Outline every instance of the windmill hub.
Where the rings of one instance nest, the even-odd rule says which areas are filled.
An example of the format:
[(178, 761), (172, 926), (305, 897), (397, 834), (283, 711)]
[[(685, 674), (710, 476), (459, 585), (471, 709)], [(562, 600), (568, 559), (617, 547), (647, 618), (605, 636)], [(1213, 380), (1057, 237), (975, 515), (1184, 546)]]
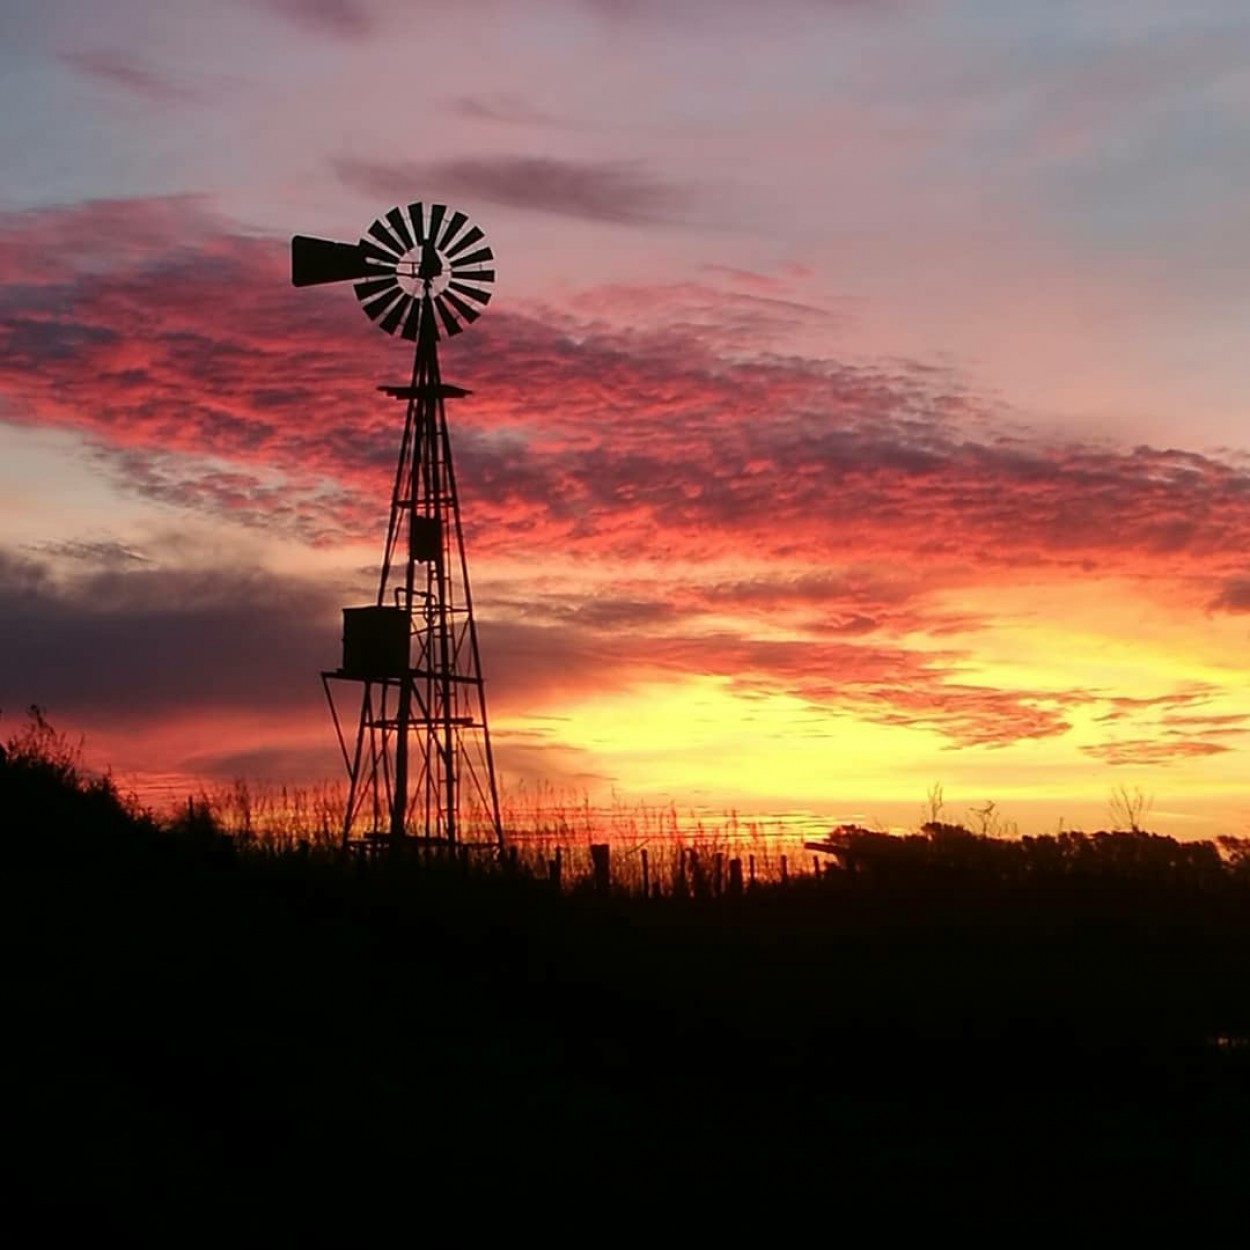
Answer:
[(403, 254), (395, 263), (395, 276), (401, 289), (406, 295), (417, 298), (428, 292), (432, 297), (443, 295), (451, 276), (436, 249), (427, 244), (421, 248), (414, 248)]

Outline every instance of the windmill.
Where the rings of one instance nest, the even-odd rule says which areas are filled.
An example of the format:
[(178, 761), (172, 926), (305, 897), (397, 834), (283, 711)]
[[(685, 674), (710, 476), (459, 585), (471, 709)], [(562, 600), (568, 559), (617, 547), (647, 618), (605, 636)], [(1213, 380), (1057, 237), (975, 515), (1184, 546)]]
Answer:
[[(343, 610), (342, 665), (321, 675), (349, 779), (342, 834), (345, 845), (373, 847), (414, 837), (447, 845), (502, 845), (502, 831), (479, 650), (444, 401), (470, 393), (442, 382), (437, 344), (474, 322), (491, 297), (493, 253), (480, 229), (462, 212), (417, 202), (385, 212), (354, 245), (296, 235), (292, 240), (292, 283), (298, 287), (350, 281), (366, 314), (384, 331), (416, 344), (410, 384), (377, 388), (407, 405), (375, 603)], [(350, 713), (340, 714), (335, 692), (355, 691), (350, 708), (359, 710), (353, 735), (344, 732)]]

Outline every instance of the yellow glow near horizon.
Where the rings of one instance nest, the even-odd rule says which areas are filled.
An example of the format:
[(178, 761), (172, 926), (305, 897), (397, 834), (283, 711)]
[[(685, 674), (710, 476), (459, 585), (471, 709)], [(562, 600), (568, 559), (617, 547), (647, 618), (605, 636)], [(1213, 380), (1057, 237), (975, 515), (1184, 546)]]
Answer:
[[(1027, 833), (1056, 825), (1098, 827), (1108, 821), (1108, 795), (1120, 785), (1154, 796), (1154, 811), (1190, 837), (1228, 831), (1232, 804), (1243, 788), (1229, 769), (1229, 751), (1163, 763), (1113, 765), (1098, 754), (1110, 743), (1170, 743), (1201, 735), (1220, 717), (1250, 716), (1250, 692), (1230, 680), (1239, 669), (1245, 624), (1233, 618), (1207, 618), (1209, 627), (1194, 633), (1193, 607), (1150, 597), (1141, 583), (1127, 579), (1115, 584), (1024, 583), (959, 589), (930, 596), (929, 605), (979, 617), (979, 628), (937, 636), (914, 634), (884, 642), (916, 652), (964, 652), (948, 676), (952, 685), (1035, 693), (1042, 704), (1052, 695), (1069, 728), (1053, 735), (996, 746), (959, 745), (934, 727), (878, 723), (852, 708), (824, 710), (786, 692), (737, 686), (729, 676), (686, 676), (670, 682), (648, 681), (611, 693), (588, 693), (561, 703), (559, 723), (542, 729), (544, 739), (575, 751), (629, 794), (725, 803), (756, 811), (793, 806), (832, 814), (867, 809), (884, 823), (914, 823), (928, 789), (939, 780), (966, 805), (994, 799)], [(1210, 741), (1231, 747), (1239, 745), (1239, 725), (1227, 721)], [(516, 716), (508, 723), (519, 728), (537, 722)]]

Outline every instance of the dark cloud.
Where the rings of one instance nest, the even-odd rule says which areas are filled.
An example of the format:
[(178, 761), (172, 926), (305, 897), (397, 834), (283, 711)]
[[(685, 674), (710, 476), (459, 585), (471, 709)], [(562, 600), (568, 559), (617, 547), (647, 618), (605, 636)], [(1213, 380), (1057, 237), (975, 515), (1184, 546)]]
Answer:
[(446, 105), (449, 112), (474, 120), (509, 125), (548, 127), (560, 125), (559, 119), (534, 107), (521, 96), (511, 93), (462, 95), (449, 100)]
[(547, 157), (502, 155), (494, 157), (464, 158), (424, 163), (383, 163), (345, 158), (334, 160), (335, 171), (344, 184), (375, 198), (403, 202), (413, 198), (414, 188), (429, 186), (448, 199), (490, 203), (604, 222), (641, 223), (674, 219), (690, 200), (689, 192), (649, 176), (639, 161), (576, 161)]
[(730, 611), (740, 617), (796, 620), (813, 636), (882, 634), (895, 637), (919, 631), (934, 636), (968, 632), (985, 627), (985, 620), (972, 613), (936, 609), (928, 600), (928, 586), (925, 579), (906, 567), (891, 570), (850, 562), (836, 573), (821, 572), (720, 582), (710, 581), (678, 590), (678, 601), (687, 601), (706, 611)]
[(611, 593), (589, 594), (534, 593), (532, 586), (521, 586), (496, 582), (490, 584), (490, 600), (496, 611), (520, 617), (541, 625), (572, 625), (583, 631), (613, 633), (622, 629), (650, 629), (683, 619), (683, 612), (672, 597), (639, 596)]
[(149, 558), (130, 546), (113, 540), (98, 539), (94, 540), (69, 540), (31, 545), (30, 550), (40, 556), (51, 556), (89, 564), (99, 568), (115, 569), (147, 563)]
[(664, 286), (613, 284), (571, 296), (567, 303), (568, 314), (593, 322), (636, 327), (655, 326), (659, 333), (648, 336), (654, 340), (662, 336), (680, 342), (695, 341), (705, 350), (712, 349), (728, 358), (740, 356), (747, 344), (757, 357), (793, 341), (797, 331), (831, 330), (843, 319), (844, 313), (781, 297), (777, 293), (767, 294), (724, 289), (690, 281), (669, 283)]
[[(225, 738), (176, 763), (182, 770), (220, 779), (236, 776), (309, 778), (328, 775), (336, 767), (331, 728), (317, 674), (339, 664), (340, 605), (353, 599), (342, 587), (273, 574), (255, 567), (183, 569), (172, 563), (116, 563), (113, 546), (86, 541), (59, 545), (73, 552), (75, 566), (67, 576), (45, 560), (0, 549), (0, 710), (10, 711), (36, 704), (50, 709), (56, 722), (114, 731), (186, 716), (257, 716), (306, 724), (325, 717), (324, 747), (308, 747), (277, 739), (271, 744), (244, 748)], [(528, 714), (585, 689), (623, 689), (637, 679), (633, 651), (617, 649), (573, 619), (559, 627), (541, 627), (521, 621), (484, 617), (480, 627), (493, 713)], [(527, 742), (515, 733), (500, 738), (503, 763), (564, 759), (552, 744)], [(584, 783), (590, 776), (585, 760), (567, 771), (569, 780)]]
[(867, 16), (890, 15), (915, 6), (915, 0), (779, 0), (771, 6), (763, 6), (756, 0), (684, 0), (680, 4), (667, 0), (579, 0), (583, 5), (598, 17), (616, 24), (627, 22), (654, 22), (666, 25), (691, 26), (722, 20), (729, 14), (738, 14), (764, 22), (775, 21), (777, 9), (816, 15)]
[(376, 28), (376, 17), (372, 6), (363, 0), (261, 0), (263, 7), (299, 26), (329, 36), (351, 39), (357, 39), (370, 35)]
[(1217, 595), (1208, 603), (1208, 610), (1238, 614), (1250, 612), (1250, 578), (1239, 576), (1225, 580)]
[[(179, 763), (183, 769), (209, 783), (227, 783), (240, 779), (257, 779), (265, 781), (284, 779), (295, 782), (326, 780), (341, 762), (328, 725), (326, 739), (322, 746), (297, 746), (285, 743), (240, 750), (225, 741), (219, 748), (191, 754)], [(345, 789), (342, 794), (335, 793), (324, 796), (331, 813), (328, 823), (331, 828), (340, 827), (346, 797)]]
[(515, 715), (541, 713), (571, 697), (580, 697), (587, 690), (622, 690), (641, 678), (633, 647), (622, 649), (614, 641), (570, 623), (542, 624), (507, 615), (506, 606), (500, 611), (482, 615), (479, 630), (491, 711)]
[(534, 815), (539, 821), (558, 819), (560, 800), (571, 794), (610, 785), (614, 779), (597, 766), (592, 753), (553, 740), (543, 731), (506, 730), (492, 733), (492, 743), (496, 766), (509, 780), (504, 799), (504, 827), (519, 828), (532, 827), (536, 820), (526, 821), (522, 816), (527, 810), (525, 799), (528, 792), (535, 796)]
[(80, 73), (89, 78), (122, 88), (129, 93), (152, 103), (163, 105), (186, 103), (197, 98), (197, 93), (144, 66), (125, 54), (101, 50), (64, 53), (62, 59)]
[(723, 278), (735, 284), (745, 286), (754, 290), (773, 294), (785, 291), (788, 287), (788, 282), (770, 274), (763, 274), (726, 265), (709, 263), (701, 266), (701, 270), (714, 276)]
[[(211, 518), (227, 517), (235, 523), (296, 538), (312, 546), (326, 546), (344, 536), (344, 522), (364, 533), (371, 517), (376, 525), (377, 504), (362, 491), (344, 490), (331, 480), (305, 474), (252, 471), (243, 466), (222, 467), (221, 463), (198, 455), (195, 451), (171, 452), (96, 444), (89, 453), (102, 471), (114, 477), (127, 493)], [(392, 456), (378, 457), (377, 483), (383, 482)]]
[(57, 577), (42, 563), (0, 551), (0, 706), (10, 709), (36, 703), (81, 716), (125, 721), (184, 710), (272, 708), (308, 711), (318, 702), (314, 674), (334, 657), (337, 614), (332, 594), (309, 584), (252, 570), (238, 572), (143, 566), (88, 568), (71, 577)]
[[(89, 566), (66, 577), (42, 562), (0, 552), (0, 706), (14, 708), (37, 702), (86, 723), (128, 724), (175, 715), (250, 711), (306, 718), (322, 714), (315, 673), (337, 664), (339, 590), (250, 568), (199, 570), (157, 564)], [(1089, 698), (1081, 693), (1005, 691), (951, 681), (956, 653), (919, 655), (898, 647), (806, 639), (770, 643), (729, 632), (701, 633), (647, 601), (587, 597), (579, 607), (568, 601), (555, 623), (540, 624), (509, 616), (506, 603), (480, 622), (492, 710), (513, 716), (538, 713), (567, 699), (700, 673), (722, 676), (741, 693), (785, 692), (830, 715), (856, 715), (878, 723), (930, 726), (956, 744), (996, 746), (1065, 732), (1064, 708)], [(183, 765), (220, 777), (244, 771), (237, 748), (227, 744)], [(280, 753), (292, 749), (279, 742), (256, 751)]]

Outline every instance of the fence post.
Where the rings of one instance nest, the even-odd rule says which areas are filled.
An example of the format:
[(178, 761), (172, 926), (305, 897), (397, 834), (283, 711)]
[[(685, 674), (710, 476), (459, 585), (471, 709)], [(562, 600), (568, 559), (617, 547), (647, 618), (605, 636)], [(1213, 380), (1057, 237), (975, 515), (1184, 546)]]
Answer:
[(604, 843), (590, 845), (593, 870), (594, 893), (606, 896), (610, 891), (610, 844)]
[(756, 873), (755, 856), (752, 854), (748, 856), (748, 879), (749, 885), (754, 886), (756, 882)]
[(743, 881), (742, 860), (736, 857), (729, 860), (729, 895), (736, 897), (741, 896), (743, 892)]
[(788, 861), (787, 854), (780, 854), (780, 861), (779, 861), (781, 881), (783, 885), (788, 883)]
[(649, 863), (647, 850), (644, 846), (640, 852), (641, 871), (642, 881), (642, 895), (644, 899), (648, 898), (650, 893), (649, 888)]
[(554, 858), (548, 860), (547, 864), (549, 881), (558, 892), (561, 886), (561, 850), (558, 845), (555, 849)]
[(724, 857), (721, 852), (714, 853), (713, 870), (713, 894), (717, 897), (721, 896), (723, 892), (723, 867)]
[(821, 875), (821, 867), (819, 857), (813, 854), (813, 874), (816, 879), (819, 879)]

